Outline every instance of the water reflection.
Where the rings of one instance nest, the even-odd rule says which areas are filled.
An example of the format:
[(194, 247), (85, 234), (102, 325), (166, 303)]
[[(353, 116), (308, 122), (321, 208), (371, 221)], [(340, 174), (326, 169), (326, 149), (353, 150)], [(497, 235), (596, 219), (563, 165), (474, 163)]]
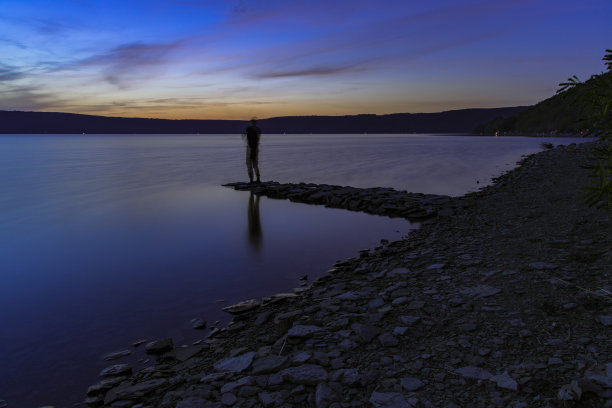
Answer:
[(263, 236), (262, 231), (259, 207), (260, 199), (260, 195), (255, 193), (251, 191), (249, 198), (248, 207), (248, 239), (252, 249), (256, 252), (259, 252), (261, 245)]

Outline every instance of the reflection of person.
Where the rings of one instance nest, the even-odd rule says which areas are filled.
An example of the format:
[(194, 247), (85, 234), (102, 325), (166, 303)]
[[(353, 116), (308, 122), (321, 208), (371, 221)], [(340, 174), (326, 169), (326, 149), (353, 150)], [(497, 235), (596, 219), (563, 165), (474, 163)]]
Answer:
[(257, 178), (257, 183), (260, 183), (260, 175), (258, 166), (258, 162), (259, 144), (260, 140), (261, 132), (260, 128), (256, 126), (257, 121), (254, 117), (251, 121), (251, 125), (246, 128), (247, 148), (246, 163), (249, 177), (252, 184), (253, 180), (253, 171)]
[(261, 244), (262, 236), (262, 230), (259, 209), (259, 205), (260, 195), (251, 192), (250, 194), (248, 208), (248, 226), (249, 240), (252, 246), (256, 250), (258, 250)]

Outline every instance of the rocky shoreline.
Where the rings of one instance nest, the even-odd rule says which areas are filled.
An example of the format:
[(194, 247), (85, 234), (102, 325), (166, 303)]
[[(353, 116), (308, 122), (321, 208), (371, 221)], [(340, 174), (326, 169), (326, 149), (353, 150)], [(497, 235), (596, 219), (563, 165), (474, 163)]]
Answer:
[(247, 407), (612, 407), (612, 213), (586, 207), (579, 198), (581, 186), (587, 183), (587, 173), (582, 167), (594, 143), (556, 147), (525, 158), (519, 167), (498, 178), (493, 186), (462, 197), (431, 197), (383, 189), (353, 189), (337, 186), (257, 184), (231, 186), (274, 197), (397, 216), (410, 216), (402, 203), (407, 202), (418, 218), (432, 218), (404, 239), (386, 244), (334, 265), (328, 274), (296, 292), (246, 302), (228, 311), (236, 314), (230, 324), (193, 345), (176, 347), (169, 338), (147, 344), (144, 350), (152, 359), (149, 366), (135, 373), (128, 364), (116, 364), (102, 371), (100, 382), (88, 389), (86, 403), (90, 407), (172, 408)]
[(417, 221), (437, 216), (449, 216), (453, 215), (458, 206), (462, 205), (461, 200), (455, 199), (449, 196), (398, 191), (391, 188), (360, 188), (322, 184), (292, 183), (281, 184), (276, 182), (250, 183), (240, 182), (223, 185), (241, 191), (248, 191), (275, 199), (286, 199), (295, 202), (363, 212), (370, 214), (405, 218), (411, 221)]

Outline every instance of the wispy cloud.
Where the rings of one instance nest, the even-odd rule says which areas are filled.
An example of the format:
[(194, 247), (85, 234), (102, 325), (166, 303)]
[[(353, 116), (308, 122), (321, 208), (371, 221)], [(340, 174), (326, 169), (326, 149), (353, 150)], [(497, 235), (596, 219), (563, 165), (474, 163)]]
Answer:
[(159, 44), (144, 44), (134, 43), (121, 45), (112, 49), (108, 52), (88, 58), (77, 63), (78, 66), (100, 68), (104, 75), (104, 79), (110, 83), (121, 88), (125, 88), (129, 87), (131, 82), (140, 79), (148, 77), (151, 73), (150, 69), (161, 66), (169, 62), (168, 55), (179, 46), (180, 41), (176, 41), (171, 43)]
[(5, 82), (17, 80), (25, 77), (25, 73), (20, 69), (3, 64), (0, 63), (0, 83)]
[(360, 72), (366, 70), (366, 68), (359, 66), (342, 65), (334, 66), (320, 66), (294, 70), (285, 70), (287, 71), (277, 70), (257, 73), (252, 76), (258, 79), (281, 78), (293, 77), (316, 76), (328, 76), (342, 74), (350, 72)]

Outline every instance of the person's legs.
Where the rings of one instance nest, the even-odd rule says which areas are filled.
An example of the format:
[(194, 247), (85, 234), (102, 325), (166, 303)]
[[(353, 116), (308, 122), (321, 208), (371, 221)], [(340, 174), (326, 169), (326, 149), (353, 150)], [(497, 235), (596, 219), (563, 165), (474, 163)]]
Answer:
[[(250, 182), (253, 182), (253, 162), (250, 147), (247, 147), (246, 156), (246, 164), (248, 173), (250, 180)], [(258, 175), (258, 170), (257, 173)]]
[(257, 177), (257, 182), (260, 182), (260, 172), (258, 166), (258, 152), (256, 152), (256, 153), (251, 160), (252, 166), (254, 168), (256, 177)]

